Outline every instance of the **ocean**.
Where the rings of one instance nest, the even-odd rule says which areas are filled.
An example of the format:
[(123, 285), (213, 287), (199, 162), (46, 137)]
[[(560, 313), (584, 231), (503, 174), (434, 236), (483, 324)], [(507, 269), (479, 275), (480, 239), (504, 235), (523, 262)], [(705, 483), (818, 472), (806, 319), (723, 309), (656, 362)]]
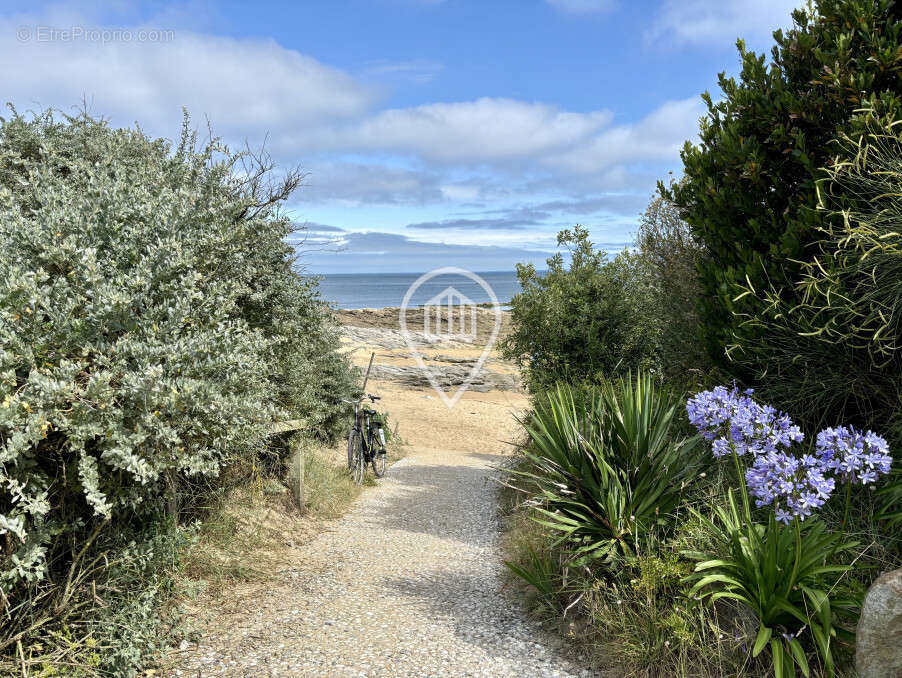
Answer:
[[(320, 290), (324, 300), (341, 309), (399, 307), (410, 286), (423, 274), (411, 273), (354, 273), (350, 274), (324, 274), (320, 276)], [(451, 274), (433, 277), (419, 286), (412, 296), (409, 304), (413, 306), (425, 303), (451, 285), (475, 303), (486, 303), (492, 300), (479, 283), (459, 275)], [(507, 305), (520, 288), (515, 271), (476, 272), (493, 291), (500, 304)]]

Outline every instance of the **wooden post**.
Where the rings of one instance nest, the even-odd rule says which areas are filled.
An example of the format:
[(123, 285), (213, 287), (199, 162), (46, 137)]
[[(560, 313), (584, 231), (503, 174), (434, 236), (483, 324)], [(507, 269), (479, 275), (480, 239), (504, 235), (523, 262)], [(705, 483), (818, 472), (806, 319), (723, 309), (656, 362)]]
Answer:
[(365, 394), (367, 384), (369, 377), (374, 358), (376, 352), (371, 352), (371, 354), (368, 366), (362, 388)]
[[(295, 478), (289, 478), (290, 489), (298, 504), (300, 512), (305, 512), (304, 495), (304, 480), (305, 470), (304, 449), (303, 440), (299, 438), (291, 453), (295, 458), (290, 461)], [(307, 420), (297, 419), (273, 423), (271, 427), (271, 433), (276, 434), (303, 430), (307, 428)]]

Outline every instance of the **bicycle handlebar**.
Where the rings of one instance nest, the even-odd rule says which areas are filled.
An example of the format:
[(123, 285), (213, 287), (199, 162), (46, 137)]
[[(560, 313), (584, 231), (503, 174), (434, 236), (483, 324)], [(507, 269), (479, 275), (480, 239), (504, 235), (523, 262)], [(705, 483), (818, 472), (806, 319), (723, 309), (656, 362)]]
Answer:
[(376, 401), (381, 399), (381, 397), (370, 394), (365, 393), (355, 400), (341, 399), (341, 403), (342, 402), (350, 404), (355, 404), (359, 403), (366, 398), (368, 398), (375, 403)]

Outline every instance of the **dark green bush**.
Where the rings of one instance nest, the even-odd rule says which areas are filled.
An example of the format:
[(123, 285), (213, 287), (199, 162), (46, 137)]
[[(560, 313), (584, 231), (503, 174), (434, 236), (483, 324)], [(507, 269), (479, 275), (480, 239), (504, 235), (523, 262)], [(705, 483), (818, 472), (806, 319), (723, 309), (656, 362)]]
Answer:
[(660, 328), (656, 308), (657, 292), (648, 263), (639, 256), (625, 251), (610, 261), (604, 251), (595, 250), (584, 228), (577, 226), (573, 231), (565, 230), (558, 235), (558, 244), (568, 246), (571, 255), (569, 269), (560, 253), (547, 260), (548, 270), (541, 274), (531, 265), (518, 264), (517, 273), (522, 289), (512, 300), (512, 331), (501, 344), (502, 354), (522, 367), (531, 390), (538, 391), (558, 381), (576, 381), (601, 378), (636, 369), (656, 367)]
[(840, 150), (836, 162), (824, 168), (825, 177), (820, 183), (820, 209), (827, 217), (809, 259), (802, 262), (792, 288), (768, 285), (755, 288), (746, 284), (743, 292), (757, 310), (740, 319), (748, 339), (729, 346), (730, 359), (761, 384), (760, 392), (809, 422), (816, 411), (824, 426), (843, 421), (890, 432), (898, 438), (902, 430), (900, 394), (902, 390), (902, 240), (898, 228), (902, 215), (902, 141), (898, 125), (889, 130), (872, 118), (869, 135), (860, 141), (845, 136), (837, 145)]
[(655, 306), (661, 328), (659, 340), (658, 357), (665, 376), (670, 381), (688, 382), (692, 376), (708, 369), (709, 363), (699, 337), (699, 322), (698, 307), (701, 297), (698, 269), (704, 258), (704, 251), (686, 223), (680, 218), (678, 208), (666, 198), (659, 194), (653, 198), (640, 220), (636, 243), (639, 255), (648, 263), (659, 297)]
[(902, 40), (902, 5), (892, 0), (817, 0), (812, 9), (793, 12), (794, 26), (786, 32), (777, 31), (770, 61), (739, 46), (743, 66), (738, 81), (721, 74), (719, 82), (723, 95), (719, 100), (704, 94), (709, 112), (700, 125), (701, 144), (687, 144), (682, 154), (685, 179), (664, 194), (675, 202), (708, 255), (701, 263), (701, 282), (704, 292), (701, 318), (706, 347), (715, 359), (723, 362), (727, 344), (767, 343), (752, 326), (742, 325), (742, 319), (757, 312), (753, 301), (745, 297), (737, 299), (741, 283), (762, 290), (769, 282), (789, 294), (799, 270), (798, 261), (807, 260), (816, 252), (811, 247), (825, 223), (825, 215), (817, 210), (816, 182), (833, 155), (843, 151), (831, 143), (845, 133), (856, 139), (863, 129), (865, 107), (888, 119), (899, 118), (902, 65), (897, 48)]

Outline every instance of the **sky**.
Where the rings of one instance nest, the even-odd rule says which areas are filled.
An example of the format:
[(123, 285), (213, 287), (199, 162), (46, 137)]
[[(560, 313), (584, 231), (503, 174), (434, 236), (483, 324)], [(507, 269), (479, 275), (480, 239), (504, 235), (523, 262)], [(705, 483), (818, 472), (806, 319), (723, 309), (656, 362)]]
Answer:
[(302, 269), (312, 273), (421, 272), (448, 265), (479, 271), (511, 269), (518, 262), (543, 263), (556, 249), (556, 233), (577, 223), (587, 226), (596, 245), (614, 253), (629, 244), (657, 182), (681, 175), (679, 152), (686, 140), (696, 140), (704, 90), (717, 96), (717, 73), (738, 73), (737, 36), (755, 51), (770, 51), (773, 29), (789, 27), (796, 0), (385, 0), (131, 2), (118, 0), (56, 3), (6, 0), (0, 7), (0, 94), (21, 112), (51, 107), (72, 113), (85, 102), (89, 111), (116, 126), (138, 126), (152, 137), (177, 138), (184, 108), (203, 136), (210, 130), (234, 148), (265, 148), (280, 168), (301, 168), (306, 178), (284, 209), (300, 229), (293, 239)]

